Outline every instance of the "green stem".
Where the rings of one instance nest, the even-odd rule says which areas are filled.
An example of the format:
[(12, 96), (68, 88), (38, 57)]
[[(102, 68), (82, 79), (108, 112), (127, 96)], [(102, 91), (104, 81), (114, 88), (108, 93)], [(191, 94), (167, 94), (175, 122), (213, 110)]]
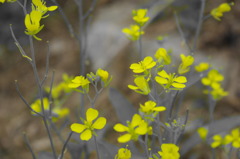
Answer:
[(201, 0), (201, 8), (199, 14), (199, 18), (197, 27), (194, 39), (193, 48), (193, 49), (192, 56), (195, 50), (196, 52), (197, 40), (198, 40), (202, 25), (204, 12), (205, 6), (205, 0)]
[(94, 139), (96, 148), (97, 154), (98, 159), (100, 159), (100, 157), (98, 145), (96, 140), (96, 136), (94, 134)]
[(42, 84), (41, 84), (38, 73), (36, 65), (35, 56), (35, 52), (33, 43), (33, 39), (32, 36), (29, 36), (30, 46), (31, 55), (32, 59), (32, 66), (36, 82), (36, 83), (38, 87), (38, 92), (40, 97), (41, 105), (43, 116), (43, 118), (42, 118), (47, 131), (48, 136), (50, 141), (51, 149), (52, 149), (54, 158), (57, 159), (57, 156), (55, 150), (54, 145), (51, 134), (47, 121), (47, 116), (44, 109), (43, 98)]

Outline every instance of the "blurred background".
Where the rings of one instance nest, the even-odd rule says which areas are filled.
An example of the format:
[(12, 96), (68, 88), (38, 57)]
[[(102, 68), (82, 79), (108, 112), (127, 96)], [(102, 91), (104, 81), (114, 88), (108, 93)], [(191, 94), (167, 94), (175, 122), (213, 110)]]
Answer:
[[(178, 32), (175, 19), (173, 13), (177, 10), (180, 16), (180, 20), (187, 38), (191, 39), (196, 29), (201, 0), (178, 0), (174, 1), (154, 0), (99, 0), (93, 14), (89, 27), (87, 53), (88, 51), (87, 72), (94, 71), (99, 67), (108, 70), (113, 77), (113, 80), (110, 86), (118, 89), (136, 106), (145, 99), (128, 89), (127, 85), (133, 83), (133, 75), (129, 67), (131, 63), (136, 62), (138, 58), (137, 47), (136, 43), (129, 41), (121, 31), (122, 28), (130, 26), (133, 22), (131, 18), (133, 9), (144, 8), (149, 8), (149, 16), (154, 17), (145, 29), (145, 34), (143, 37), (143, 49), (144, 55), (153, 55), (159, 47), (163, 47), (167, 49), (172, 49), (174, 53), (178, 54), (188, 52)], [(15, 45), (9, 29), (9, 24), (12, 24), (15, 35), (25, 50), (28, 51), (28, 39), (24, 32), (24, 16), (21, 7), (16, 3), (5, 3), (0, 5), (0, 109), (0, 159), (24, 159), (32, 158), (23, 140), (23, 132), (26, 132), (33, 147), (34, 151), (39, 152), (46, 151), (50, 149), (47, 135), (40, 118), (32, 116), (29, 110), (24, 104), (16, 92), (14, 81), (17, 80), (23, 96), (31, 103), (36, 97), (37, 88), (35, 83), (32, 69), (28, 62), (22, 57)], [(230, 94), (217, 103), (216, 109), (214, 114), (216, 119), (227, 116), (239, 115), (240, 109), (240, 2), (236, 1), (231, 11), (225, 14), (220, 22), (211, 17), (204, 21), (197, 45), (197, 50), (195, 54), (199, 61), (205, 61), (209, 62), (216, 68), (220, 69), (225, 76), (224, 85), (225, 90)], [(54, 83), (59, 83), (62, 79), (62, 74), (66, 73), (72, 76), (79, 75), (79, 47), (77, 41), (71, 37), (63, 20), (57, 11), (50, 13), (49, 17), (43, 20), (44, 28), (37, 36), (44, 40), (35, 42), (37, 65), (39, 73), (43, 78), (45, 69), (47, 46), (46, 41), (49, 41), (50, 49), (50, 62), (49, 77), (47, 83), (49, 85), (52, 75), (52, 71), (55, 70), (55, 74)], [(203, 118), (208, 110), (204, 102), (194, 105), (190, 98), (198, 98), (199, 92), (193, 91), (184, 103), (184, 108), (190, 109), (190, 118)], [(117, 122), (114, 111), (108, 98), (108, 92), (106, 89), (97, 102), (97, 106), (112, 125)], [(74, 29), (77, 29), (78, 24), (77, 7), (73, 1), (65, 1), (57, 0), (72, 24)], [(79, 95), (75, 92), (66, 102), (65, 106), (72, 110), (79, 104)], [(213, 8), (224, 2), (233, 2), (231, 1), (215, 0), (213, 1), (206, 1), (206, 7), (204, 15), (208, 15)], [(108, 137), (109, 142), (116, 144), (116, 136), (114, 133)], [(167, 38), (160, 42), (155, 39), (159, 36), (164, 36)], [(67, 126), (63, 132), (65, 139), (69, 131)], [(89, 7), (90, 1), (83, 0), (86, 6), (85, 11)], [(56, 139), (56, 143), (61, 149), (62, 145)], [(52, 5), (51, 1), (46, 4)]]

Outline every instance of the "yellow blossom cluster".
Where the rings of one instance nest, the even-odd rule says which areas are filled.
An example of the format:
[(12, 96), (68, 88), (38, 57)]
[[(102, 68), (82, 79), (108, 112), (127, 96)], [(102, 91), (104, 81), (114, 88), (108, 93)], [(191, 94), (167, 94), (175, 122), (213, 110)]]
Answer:
[(38, 34), (43, 28), (45, 26), (40, 24), (41, 19), (46, 17), (48, 17), (43, 15), (48, 11), (53, 11), (57, 9), (59, 7), (57, 6), (52, 6), (48, 7), (46, 6), (46, 2), (43, 0), (32, 0), (32, 11), (28, 14), (26, 14), (24, 24), (25, 22), (26, 29), (25, 33), (28, 35), (32, 36), (37, 40), (42, 40), (35, 35)]
[[(145, 57), (143, 60), (137, 63), (134, 63), (130, 65), (130, 70), (131, 68), (134, 73), (140, 74), (138, 73), (144, 73), (141, 75), (136, 75), (134, 81), (135, 85), (137, 86), (129, 85), (128, 86), (128, 87), (136, 92), (144, 95), (148, 95), (151, 91), (150, 87), (148, 83), (152, 76), (152, 69), (158, 70), (161, 69), (161, 70), (157, 72), (157, 76), (154, 77), (155, 81), (159, 84), (164, 88), (167, 93), (171, 90), (181, 90), (186, 87), (187, 78), (184, 76), (180, 76), (175, 73), (168, 73), (162, 68), (163, 66), (171, 64), (171, 57), (167, 51), (163, 48), (159, 48), (154, 55), (155, 59), (154, 59), (150, 56)], [(186, 56), (182, 54), (180, 56), (182, 60), (182, 62), (179, 66), (178, 70), (178, 74), (183, 74), (187, 73), (190, 69), (190, 67), (193, 63), (195, 59), (191, 56)]]
[(232, 4), (226, 3), (222, 3), (222, 4), (218, 6), (218, 7), (213, 9), (213, 11), (212, 9), (210, 14), (214, 17), (213, 18), (219, 21), (221, 21), (221, 19), (220, 19), (223, 15), (223, 13), (231, 11), (231, 5), (235, 4), (233, 2)]
[(147, 9), (140, 9), (136, 10), (133, 10), (132, 12), (133, 16), (133, 20), (137, 23), (135, 24), (130, 26), (130, 28), (126, 28), (122, 29), (122, 32), (126, 34), (126, 35), (130, 40), (135, 41), (139, 39), (142, 34), (143, 36), (144, 32), (143, 30), (142, 32), (142, 28), (149, 19), (150, 18), (146, 16), (148, 11)]
[(213, 136), (213, 142), (211, 143), (211, 147), (214, 148), (216, 148), (223, 145), (227, 145), (231, 143), (231, 146), (234, 148), (240, 148), (240, 129), (238, 128), (236, 128), (232, 130), (231, 133), (228, 134), (223, 137), (222, 136), (217, 134)]
[[(85, 94), (89, 92), (89, 85), (90, 83), (95, 84), (100, 80), (102, 85), (102, 87), (107, 87), (110, 83), (112, 79), (112, 78), (107, 71), (103, 70), (104, 69), (99, 68), (94, 75), (94, 73), (91, 73), (87, 74), (87, 77), (81, 76), (75, 76), (73, 80), (68, 84), (68, 87), (74, 89), (74, 90), (79, 92)], [(75, 89), (78, 88), (80, 89)]]
[(41, 100), (39, 99), (35, 100), (31, 105), (31, 109), (33, 110), (32, 113), (33, 115), (37, 114), (35, 112), (43, 114), (42, 110), (42, 106), (43, 108), (45, 113), (49, 114), (52, 116), (50, 116), (54, 122), (62, 118), (66, 117), (69, 113), (69, 109), (67, 108), (61, 108), (61, 106), (59, 105), (57, 105), (52, 108), (51, 107), (51, 115), (50, 113), (50, 104), (49, 99), (45, 97), (45, 98), (42, 99), (42, 103), (41, 105)]
[(218, 70), (213, 69), (209, 71), (207, 77), (202, 78), (201, 82), (202, 82), (203, 85), (208, 86), (209, 86), (210, 89), (206, 90), (204, 90), (204, 93), (207, 94), (211, 94), (213, 98), (213, 99), (218, 100), (222, 98), (223, 97), (228, 95), (228, 92), (224, 91), (222, 87), (221, 88), (221, 83), (224, 79), (224, 76), (217, 71)]

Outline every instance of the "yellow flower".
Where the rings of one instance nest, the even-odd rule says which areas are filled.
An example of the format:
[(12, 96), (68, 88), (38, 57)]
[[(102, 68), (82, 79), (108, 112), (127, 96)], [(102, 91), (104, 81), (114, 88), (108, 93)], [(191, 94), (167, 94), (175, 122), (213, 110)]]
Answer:
[(135, 140), (136, 141), (138, 139), (139, 135), (143, 135), (147, 133), (148, 129), (148, 125), (147, 124), (142, 118), (139, 114), (135, 114), (132, 118), (132, 120), (131, 122), (127, 121), (127, 126), (124, 125), (119, 123), (114, 126), (114, 130), (118, 132), (127, 132), (127, 133), (119, 137), (118, 140), (119, 143), (125, 143), (131, 140)]
[[(57, 6), (52, 6), (48, 7), (46, 6), (46, 2), (43, 0), (32, 0), (32, 4), (35, 6), (32, 6), (32, 9), (36, 10), (35, 9), (41, 12), (42, 13), (42, 17), (47, 11), (53, 11), (57, 9), (59, 7)], [(44, 18), (48, 16), (49, 15), (45, 16)]]
[(17, 0), (0, 0), (0, 3), (6, 3), (4, 2), (12, 3), (16, 1)]
[(121, 31), (126, 34), (126, 35), (130, 40), (134, 41), (138, 40), (140, 36), (144, 34), (144, 32), (139, 29), (141, 28), (137, 25), (131, 25), (130, 28), (125, 28)]
[(96, 136), (96, 133), (93, 131), (96, 129), (102, 129), (106, 124), (106, 118), (102, 117), (97, 118), (99, 113), (96, 109), (90, 108), (89, 108), (86, 113), (86, 120), (82, 120), (83, 124), (75, 123), (74, 122), (71, 126), (71, 130), (74, 132), (82, 134), (80, 136), (81, 141), (82, 140), (86, 140), (87, 141), (91, 139), (93, 134), (94, 135)]
[(118, 153), (115, 157), (114, 159), (131, 159), (131, 151), (129, 149), (125, 148), (120, 148), (118, 151)]
[[(33, 103), (32, 102), (31, 107), (35, 112), (39, 113), (42, 112), (41, 101), (42, 100), (38, 99)], [(43, 102), (44, 110), (49, 110), (49, 102), (48, 98), (43, 98)], [(33, 112), (32, 112), (32, 114), (37, 114)]]
[(102, 80), (104, 84), (103, 85), (104, 87), (108, 86), (112, 79), (112, 77), (109, 78), (109, 73), (107, 71), (103, 70), (100, 68), (99, 68), (96, 73), (101, 79)]
[(180, 157), (180, 155), (178, 151), (179, 151), (179, 147), (174, 144), (168, 143), (164, 144), (162, 144), (161, 147), (161, 151), (158, 151), (158, 153), (161, 157), (161, 159), (179, 159)]
[(203, 85), (209, 86), (213, 88), (219, 88), (220, 86), (219, 82), (223, 81), (224, 79), (223, 75), (220, 74), (217, 70), (213, 69), (214, 70), (209, 71), (207, 77), (202, 78), (201, 82), (202, 82)]
[(141, 26), (143, 26), (149, 19), (149, 17), (146, 17), (146, 15), (148, 11), (147, 9), (139, 9), (137, 10), (133, 10), (132, 15), (133, 13), (133, 20), (138, 24)]
[(52, 118), (53, 122), (55, 122), (59, 119), (66, 117), (68, 114), (69, 116), (69, 109), (68, 108), (64, 108), (54, 107), (52, 111), (53, 117)]
[(144, 105), (140, 104), (140, 111), (143, 112), (148, 115), (154, 113), (154, 112), (158, 112), (165, 111), (166, 109), (166, 107), (162, 106), (156, 106), (156, 103), (153, 101), (146, 101)]
[(223, 88), (219, 87), (220, 88), (215, 88), (210, 91), (211, 96), (212, 94), (213, 99), (218, 100), (219, 100), (223, 97), (228, 95), (228, 92), (224, 91)]
[(156, 64), (156, 63), (151, 56), (148, 56), (144, 58), (143, 61), (138, 62), (140, 63), (135, 63), (131, 64), (130, 69), (132, 69), (134, 73), (142, 73), (148, 70), (149, 69), (153, 68)]
[(171, 62), (171, 58), (166, 50), (167, 49), (161, 48), (160, 48), (156, 51), (155, 56), (155, 57), (158, 61), (159, 62), (161, 63), (163, 60), (163, 64), (166, 65), (170, 64)]
[[(69, 114), (69, 109), (67, 108), (53, 107), (51, 111), (52, 111), (51, 113), (53, 122), (55, 122), (59, 119), (63, 118)], [(35, 113), (36, 111), (37, 113), (41, 113), (42, 111), (41, 102), (39, 98), (38, 100), (36, 100), (33, 104), (32, 102), (31, 107), (35, 112), (34, 112), (32, 112), (33, 115), (37, 114)], [(49, 108), (50, 104), (48, 98), (44, 97), (46, 98), (43, 98), (43, 102), (44, 110), (47, 114), (48, 115), (49, 115), (50, 107)]]
[(78, 90), (82, 93), (88, 93), (89, 89), (89, 85), (90, 81), (83, 76), (76, 76), (68, 85), (69, 88), (76, 88), (81, 87), (82, 89), (83, 90)]
[(216, 148), (220, 146), (225, 144), (224, 138), (221, 137), (223, 136), (216, 134), (218, 135), (214, 135), (212, 139), (213, 139), (213, 143), (212, 141), (211, 146), (213, 148)]
[(208, 64), (210, 63), (201, 62), (203, 63), (199, 63), (201, 64), (195, 66), (195, 70), (198, 72), (202, 72), (208, 70), (210, 65)]
[(41, 25), (40, 27), (40, 21), (42, 18), (42, 14), (41, 12), (36, 10), (32, 10), (31, 13), (26, 15), (25, 19), (24, 23), (25, 22), (26, 29), (25, 33), (28, 35), (32, 35), (36, 40), (42, 40), (35, 35), (40, 32), (44, 26), (45, 25)]
[(167, 92), (170, 90), (180, 90), (184, 88), (185, 87), (187, 86), (185, 84), (187, 81), (186, 77), (182, 76), (176, 76), (175, 73), (171, 74), (167, 74), (165, 70), (163, 70), (157, 73), (160, 75), (155, 77), (156, 82), (162, 85)]
[(210, 14), (214, 17), (212, 18), (214, 18), (219, 21), (221, 21), (221, 19), (220, 19), (223, 15), (223, 13), (231, 11), (231, 7), (230, 4), (226, 3), (222, 3), (222, 4), (218, 6), (218, 7), (213, 9)]
[(225, 138), (225, 144), (227, 144), (232, 143), (232, 147), (236, 148), (240, 148), (240, 133), (239, 128), (235, 128), (237, 129), (233, 129), (231, 132), (231, 134), (226, 135)]
[(201, 127), (197, 129), (197, 131), (201, 139), (205, 141), (208, 133), (208, 129), (204, 128), (205, 127)]
[(193, 64), (194, 60), (194, 58), (193, 57), (189, 55), (190, 56), (184, 56), (186, 55), (182, 54), (180, 56), (182, 60), (182, 62), (179, 67), (178, 69), (178, 73), (180, 74), (184, 74), (188, 72), (189, 72), (190, 68), (189, 66), (191, 66)]
[(138, 93), (145, 95), (148, 95), (151, 91), (149, 87), (148, 82), (145, 78), (144, 76), (138, 76), (134, 79), (134, 83), (138, 86), (128, 85), (128, 89), (129, 88), (133, 90)]

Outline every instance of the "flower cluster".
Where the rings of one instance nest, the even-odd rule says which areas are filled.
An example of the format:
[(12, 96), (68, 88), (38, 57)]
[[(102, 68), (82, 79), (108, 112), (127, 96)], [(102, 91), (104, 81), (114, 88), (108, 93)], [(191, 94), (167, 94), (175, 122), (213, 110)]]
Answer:
[(207, 77), (202, 78), (201, 82), (202, 82), (203, 85), (211, 87), (210, 88), (209, 90), (205, 90), (204, 93), (209, 94), (211, 94), (213, 98), (213, 99), (218, 100), (227, 95), (228, 95), (228, 92), (224, 91), (222, 87), (221, 88), (221, 83), (224, 79), (224, 76), (220, 74), (217, 70), (213, 69), (214, 70), (209, 71)]
[[(62, 118), (66, 117), (69, 113), (69, 109), (67, 108), (62, 108), (58, 105), (53, 107), (50, 113), (50, 103), (48, 99), (48, 97), (47, 99), (46, 97), (42, 99), (43, 102), (42, 103), (44, 110), (45, 114), (50, 116), (54, 122)], [(33, 111), (32, 112), (33, 115), (37, 114), (35, 112), (43, 114), (42, 110), (41, 101), (42, 100), (38, 99), (33, 103), (32, 102), (31, 107)]]
[(143, 30), (142, 32), (142, 28), (144, 25), (149, 19), (149, 17), (146, 17), (147, 13), (148, 10), (146, 9), (140, 9), (136, 10), (133, 10), (132, 15), (133, 13), (133, 20), (137, 23), (135, 24), (130, 26), (130, 28), (125, 28), (121, 31), (126, 34), (126, 35), (130, 40), (135, 41), (139, 39), (142, 34), (143, 36), (144, 32)]
[(132, 118), (132, 120), (131, 122), (127, 121), (127, 126), (123, 125), (124, 124), (119, 123), (114, 126), (114, 130), (118, 132), (127, 132), (127, 133), (123, 135), (118, 138), (118, 142), (123, 143), (125, 143), (131, 140), (138, 140), (139, 135), (146, 135), (144, 134), (148, 133), (148, 125), (142, 118), (139, 114), (135, 114)]
[[(128, 86), (128, 87), (136, 92), (144, 95), (148, 95), (151, 91), (149, 84), (149, 82), (151, 78), (154, 73), (153, 71), (158, 71), (156, 76), (153, 79), (164, 88), (167, 93), (171, 90), (181, 90), (186, 87), (185, 83), (187, 82), (187, 78), (184, 76), (179, 76), (175, 73), (168, 73), (162, 68), (165, 66), (171, 64), (171, 57), (168, 53), (164, 48), (159, 48), (156, 52), (154, 56), (155, 56), (155, 60), (150, 56), (145, 57), (143, 60), (137, 63), (134, 63), (130, 65), (130, 70), (131, 68), (134, 73), (140, 74), (138, 73), (144, 73), (141, 75), (136, 75), (134, 81), (135, 85), (137, 86), (129, 85)], [(180, 74), (184, 74), (190, 70), (190, 65), (192, 65), (194, 61), (194, 59), (191, 55), (186, 57), (185, 55), (181, 54), (182, 62), (179, 67), (178, 69), (178, 73)]]
[(53, 11), (57, 9), (58, 7), (56, 6), (46, 7), (46, 2), (45, 2), (42, 0), (32, 0), (32, 11), (28, 14), (25, 17), (25, 23), (26, 29), (25, 33), (32, 36), (37, 40), (42, 40), (35, 35), (38, 34), (43, 28), (45, 26), (40, 24), (41, 19), (46, 17), (47, 16), (43, 17), (46, 12), (49, 11)]
[(82, 140), (86, 140), (87, 141), (91, 139), (93, 134), (94, 135), (97, 136), (97, 135), (94, 130), (97, 129), (103, 129), (105, 127), (106, 123), (106, 118), (102, 117), (97, 118), (99, 113), (96, 109), (90, 108), (89, 108), (86, 113), (86, 120), (82, 119), (81, 119), (83, 123), (84, 124), (74, 123), (71, 125), (71, 130), (74, 132), (82, 134), (80, 136), (81, 141)]
[(226, 3), (222, 3), (222, 4), (218, 6), (218, 7), (213, 9), (210, 14), (214, 17), (212, 18), (214, 18), (219, 21), (221, 21), (221, 19), (220, 19), (223, 15), (223, 13), (231, 11), (231, 5), (233, 5), (233, 3), (231, 4)]
[[(51, 93), (52, 97), (54, 100), (55, 103), (57, 99), (61, 97), (64, 92), (66, 94), (71, 92), (73, 90), (67, 86), (71, 83), (71, 82), (73, 79), (73, 77), (66, 75), (68, 74), (63, 74), (62, 77), (63, 81), (62, 81), (57, 85), (52, 87), (51, 89)], [(47, 87), (45, 88), (46, 92), (50, 93), (50, 87)]]
[(213, 143), (212, 141), (211, 146), (213, 148), (216, 148), (220, 146), (230, 144), (231, 142), (232, 147), (236, 148), (240, 148), (240, 129), (238, 128), (234, 129), (233, 129), (230, 134), (228, 134), (223, 137), (222, 136), (217, 134), (218, 135), (214, 135), (212, 139), (213, 139)]
[[(98, 81), (102, 81), (101, 82), (102, 87), (107, 87), (110, 83), (112, 79), (112, 78), (107, 71), (103, 70), (100, 67), (96, 72), (95, 74), (91, 72), (92, 73), (87, 74), (87, 77), (81, 76), (76, 76), (68, 85), (69, 88), (73, 88), (74, 90), (84, 94), (87, 94), (89, 91), (89, 85), (90, 83), (97, 87), (97, 85)], [(80, 89), (75, 89), (78, 88)]]

